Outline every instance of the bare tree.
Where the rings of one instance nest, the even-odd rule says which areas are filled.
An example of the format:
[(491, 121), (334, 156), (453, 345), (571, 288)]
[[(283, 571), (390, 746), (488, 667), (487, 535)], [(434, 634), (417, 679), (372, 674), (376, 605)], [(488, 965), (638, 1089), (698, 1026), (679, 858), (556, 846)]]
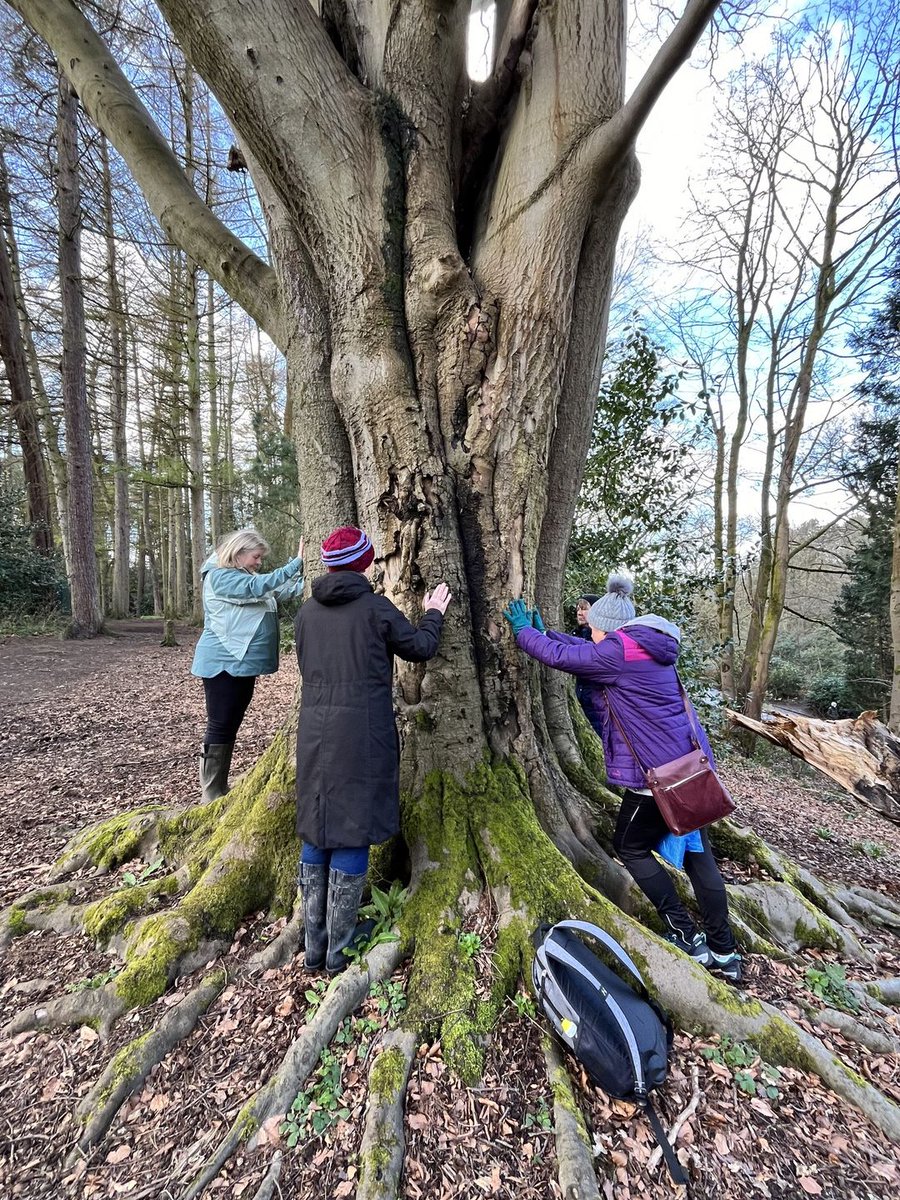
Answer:
[(51, 552), (53, 544), (50, 496), (41, 442), (36, 406), (29, 371), (17, 300), (13, 261), (7, 239), (7, 230), (12, 228), (7, 172), (0, 148), (0, 352), (6, 372), (10, 407), (20, 443), (28, 509), (28, 519), (32, 527), (32, 539), (35, 549), (44, 554)]
[[(69, 0), (15, 0), (15, 6), (63, 62), (88, 112), (120, 151), (171, 239), (255, 318), (286, 356), (307, 546), (339, 522), (360, 521), (374, 536), (383, 586), (405, 610), (416, 613), (424, 587), (444, 578), (455, 594), (439, 655), (427, 668), (401, 669), (403, 832), (412, 865), (404, 928), (415, 937), (406, 1024), (439, 1030), (448, 1062), (470, 1082), (481, 1070), (480, 1036), (528, 960), (531, 929), (550, 914), (588, 915), (608, 926), (646, 966), (661, 1000), (682, 1020), (763, 1045), (768, 1056), (814, 1070), (898, 1138), (900, 1108), (842, 1067), (828, 1049), (771, 1007), (728, 994), (638, 922), (630, 880), (609, 855), (611, 797), (597, 782), (592, 746), (572, 725), (566, 690), (518, 659), (499, 614), (506, 598), (523, 594), (558, 615), (567, 540), (591, 428), (619, 226), (637, 184), (632, 145), (646, 115), (715, 12), (715, 2), (690, 0), (629, 99), (624, 98), (625, 8), (600, 0), (547, 4), (516, 0), (498, 5), (496, 52), (487, 81), (471, 87), (464, 72), (468, 3), (393, 4), (356, 0), (322, 9), (290, 0), (166, 0), (160, 5), (189, 61), (230, 115), (266, 216), (273, 265), (261, 260), (204, 205), (101, 39)], [(291, 904), (295, 887), (290, 723), (232, 795), (209, 809), (135, 815), (76, 838), (56, 867), (57, 878), (102, 854), (105, 866), (163, 843), (177, 901), (148, 921), (137, 920), (143, 896), (124, 912), (105, 898), (77, 917), (102, 942), (121, 930), (126, 966), (107, 989), (26, 1011), (13, 1025), (79, 1020), (86, 1003), (103, 1025), (160, 994), (188, 956), (229, 938), (242, 913)], [(729, 852), (767, 864), (776, 879), (765, 893), (778, 921), (754, 915), (771, 939), (789, 928), (795, 950), (817, 904), (814, 938), (847, 948), (851, 936), (827, 886), (813, 879), (799, 896), (790, 871), (756, 838), (729, 828)], [(218, 1143), (187, 1192), (197, 1196), (250, 1131), (284, 1109), (319, 1050), (296, 1045)], [(174, 1041), (150, 1034), (121, 1054), (85, 1107), (84, 1147), (101, 1138), (122, 1100)], [(456, 934), (464, 906), (482, 895), (498, 913), (491, 1005), (478, 1005), (471, 966), (460, 963)], [(366, 971), (351, 971), (325, 1008), (329, 1020), (370, 982)], [(400, 1157), (362, 1185), (364, 1195), (395, 1194)], [(367, 963), (372, 978), (392, 969), (400, 954), (395, 945), (374, 948)], [(196, 1017), (225, 984), (216, 972), (194, 994), (188, 1009)], [(747, 945), (762, 946), (760, 928), (740, 923)], [(388, 1089), (402, 1109), (403, 1085)]]
[[(730, 386), (709, 410), (717, 436), (723, 485), (720, 608), (723, 687), (757, 717), (765, 696), (769, 665), (786, 596), (787, 571), (791, 552), (789, 505), (813, 481), (812, 462), (823, 463), (816, 450), (824, 421), (810, 429), (810, 405), (829, 398), (829, 356), (842, 347), (860, 303), (885, 280), (900, 218), (900, 194), (894, 149), (900, 86), (896, 65), (897, 17), (868, 24), (859, 4), (848, 20), (782, 32), (766, 60), (745, 66), (732, 81), (716, 135), (720, 150), (709, 188), (697, 201), (698, 239), (691, 258), (714, 273), (718, 292), (730, 298), (728, 333)], [(745, 447), (754, 419), (763, 428), (759, 526), (759, 559), (739, 678), (734, 678), (738, 482), (746, 465)]]

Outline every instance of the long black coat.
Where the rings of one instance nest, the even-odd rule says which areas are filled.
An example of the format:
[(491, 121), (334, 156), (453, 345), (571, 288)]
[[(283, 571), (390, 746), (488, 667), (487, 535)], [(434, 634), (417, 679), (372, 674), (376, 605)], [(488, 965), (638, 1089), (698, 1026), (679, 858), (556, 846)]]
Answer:
[(297, 656), (303, 682), (297, 741), (297, 831), (303, 840), (321, 848), (356, 847), (384, 841), (399, 831), (399, 746), (392, 701), (393, 655), (409, 661), (426, 661), (436, 653), (443, 621), (442, 613), (429, 609), (416, 629), (386, 597), (375, 594), (364, 575), (346, 569), (315, 580), (311, 599), (301, 607), (295, 622)]

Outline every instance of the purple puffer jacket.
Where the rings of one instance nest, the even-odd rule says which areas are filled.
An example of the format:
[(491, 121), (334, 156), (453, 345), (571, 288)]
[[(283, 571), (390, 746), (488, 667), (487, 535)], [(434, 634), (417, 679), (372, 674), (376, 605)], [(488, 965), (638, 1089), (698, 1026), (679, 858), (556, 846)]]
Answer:
[[(532, 628), (521, 629), (516, 638), (518, 647), (545, 665), (576, 675), (582, 686), (582, 702), (591, 725), (602, 738), (608, 783), (624, 788), (646, 788), (646, 780), (616, 725), (610, 720), (606, 694), (644, 767), (657, 766), (688, 753), (693, 747), (691, 729), (674, 668), (680, 650), (675, 639), (667, 634), (639, 624), (607, 635), (599, 644), (556, 632), (542, 633)], [(710, 746), (691, 705), (701, 745), (713, 761)]]

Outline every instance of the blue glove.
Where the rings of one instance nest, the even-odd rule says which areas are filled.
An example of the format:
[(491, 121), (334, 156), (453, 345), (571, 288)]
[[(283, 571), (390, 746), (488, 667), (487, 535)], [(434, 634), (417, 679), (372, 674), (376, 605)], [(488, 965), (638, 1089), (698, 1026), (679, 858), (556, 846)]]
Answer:
[(503, 615), (510, 624), (515, 636), (522, 630), (531, 627), (531, 621), (523, 599), (517, 599), (511, 600), (503, 611)]
[(539, 610), (536, 606), (534, 609), (528, 610), (532, 626), (538, 631), (542, 633), (546, 633), (546, 629)]

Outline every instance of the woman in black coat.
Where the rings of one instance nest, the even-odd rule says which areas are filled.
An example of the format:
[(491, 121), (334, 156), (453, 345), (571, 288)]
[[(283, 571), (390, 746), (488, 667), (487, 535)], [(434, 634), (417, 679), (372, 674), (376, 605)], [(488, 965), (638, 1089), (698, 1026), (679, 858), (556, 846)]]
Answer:
[(348, 963), (344, 950), (351, 944), (366, 876), (370, 845), (387, 839), (399, 831), (399, 746), (392, 701), (393, 655), (409, 661), (424, 661), (436, 654), (445, 612), (452, 596), (443, 582), (424, 598), (425, 615), (415, 628), (385, 596), (375, 594), (364, 573), (371, 565), (375, 554), (367, 534), (354, 527), (341, 527), (322, 543), (322, 559), (329, 572), (314, 582), (311, 597), (296, 616), (295, 631), (302, 690), (297, 739), (297, 832), (303, 840), (299, 883), (303, 897), (307, 968), (338, 972)]

